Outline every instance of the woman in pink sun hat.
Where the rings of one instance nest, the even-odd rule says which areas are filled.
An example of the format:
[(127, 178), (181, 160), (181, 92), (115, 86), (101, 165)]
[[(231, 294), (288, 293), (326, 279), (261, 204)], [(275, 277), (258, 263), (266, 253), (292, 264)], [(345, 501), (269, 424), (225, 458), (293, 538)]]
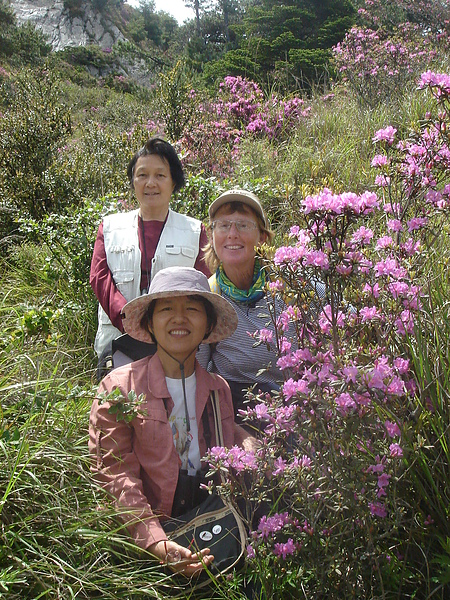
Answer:
[(156, 344), (156, 354), (113, 370), (102, 381), (91, 410), (89, 447), (93, 462), (92, 469), (96, 478), (115, 498), (135, 542), (176, 571), (190, 576), (209, 566), (214, 559), (208, 548), (196, 553), (167, 539), (162, 525), (167, 518), (183, 514), (201, 502), (203, 491), (200, 487), (204, 465), (201, 459), (209, 448), (217, 445), (210, 394), (214, 390), (218, 393), (225, 446), (240, 445), (247, 449), (254, 449), (254, 439), (234, 422), (233, 406), (229, 386), (220, 376), (207, 373), (197, 361), (195, 355), (200, 344), (219, 342), (231, 334), (237, 326), (237, 315), (228, 301), (211, 292), (205, 275), (191, 267), (171, 267), (159, 271), (152, 280), (148, 294), (132, 300), (123, 309), (124, 330), (135, 339)]

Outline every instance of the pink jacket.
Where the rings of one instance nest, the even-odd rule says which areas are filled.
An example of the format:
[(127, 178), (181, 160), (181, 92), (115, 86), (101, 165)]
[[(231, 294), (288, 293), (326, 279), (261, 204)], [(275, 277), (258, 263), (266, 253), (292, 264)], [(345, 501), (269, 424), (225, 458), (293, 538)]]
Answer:
[[(94, 401), (91, 411), (89, 449), (93, 459), (92, 469), (98, 481), (102, 483), (104, 488), (115, 497), (120, 508), (127, 512), (122, 515), (133, 538), (140, 547), (145, 548), (167, 537), (159, 521), (170, 516), (181, 462), (174, 446), (172, 433), (168, 419), (173, 407), (173, 402), (167, 389), (164, 372), (158, 356), (154, 355), (115, 370), (104, 378), (99, 387), (99, 394), (119, 389), (123, 398), (127, 399), (130, 390), (134, 390), (137, 396), (145, 394), (145, 401), (132, 408), (134, 416), (129, 423), (114, 414), (109, 414), (110, 402), (99, 403), (98, 396)], [(235, 440), (233, 406), (228, 385), (220, 376), (209, 374), (196, 361), (196, 400), (200, 453), (203, 457), (207, 450), (204, 437), (202, 417), (211, 390), (218, 389), (219, 395), (225, 446), (230, 447), (242, 440)], [(212, 447), (216, 444), (211, 406), (209, 402), (207, 408), (209, 418)]]

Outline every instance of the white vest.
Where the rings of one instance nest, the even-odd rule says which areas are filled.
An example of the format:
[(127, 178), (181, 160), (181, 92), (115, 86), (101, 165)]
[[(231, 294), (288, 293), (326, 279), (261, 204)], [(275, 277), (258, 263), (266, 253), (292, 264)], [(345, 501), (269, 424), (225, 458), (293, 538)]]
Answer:
[[(138, 228), (138, 221), (139, 209), (126, 213), (117, 213), (106, 216), (103, 221), (104, 244), (108, 265), (117, 288), (128, 302), (140, 295), (141, 265), (141, 252), (139, 247)], [(168, 217), (161, 234), (151, 265), (151, 273), (152, 277), (161, 269), (171, 266), (188, 266), (193, 267), (199, 253), (199, 244), (201, 229), (201, 221), (175, 212), (169, 209)], [(122, 333), (113, 326), (108, 316), (99, 304), (98, 315), (98, 328), (94, 345), (94, 349), (99, 357), (110, 343)]]

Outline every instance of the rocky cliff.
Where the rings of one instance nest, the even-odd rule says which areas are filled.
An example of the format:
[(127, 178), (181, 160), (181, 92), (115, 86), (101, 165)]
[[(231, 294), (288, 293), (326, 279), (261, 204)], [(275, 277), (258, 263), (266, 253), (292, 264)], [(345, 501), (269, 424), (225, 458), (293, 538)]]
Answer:
[(90, 44), (96, 44), (103, 48), (110, 47), (120, 40), (125, 39), (119, 29), (106, 17), (93, 7), (89, 1), (83, 2), (77, 16), (71, 15), (64, 5), (63, 1), (41, 0), (10, 0), (10, 4), (16, 15), (17, 21), (20, 24), (30, 21), (46, 35), (54, 50), (60, 50), (68, 46), (82, 46)]

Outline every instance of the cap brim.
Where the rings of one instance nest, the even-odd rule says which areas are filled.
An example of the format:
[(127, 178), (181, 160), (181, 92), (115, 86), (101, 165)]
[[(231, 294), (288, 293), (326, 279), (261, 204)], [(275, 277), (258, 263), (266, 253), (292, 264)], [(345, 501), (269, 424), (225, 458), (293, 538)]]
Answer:
[(225, 204), (233, 202), (240, 202), (250, 207), (262, 220), (266, 228), (268, 228), (268, 223), (267, 218), (260, 203), (253, 199), (249, 196), (241, 193), (238, 191), (230, 191), (222, 194), (215, 200), (211, 204), (209, 208), (209, 216), (211, 220), (219, 209)]

